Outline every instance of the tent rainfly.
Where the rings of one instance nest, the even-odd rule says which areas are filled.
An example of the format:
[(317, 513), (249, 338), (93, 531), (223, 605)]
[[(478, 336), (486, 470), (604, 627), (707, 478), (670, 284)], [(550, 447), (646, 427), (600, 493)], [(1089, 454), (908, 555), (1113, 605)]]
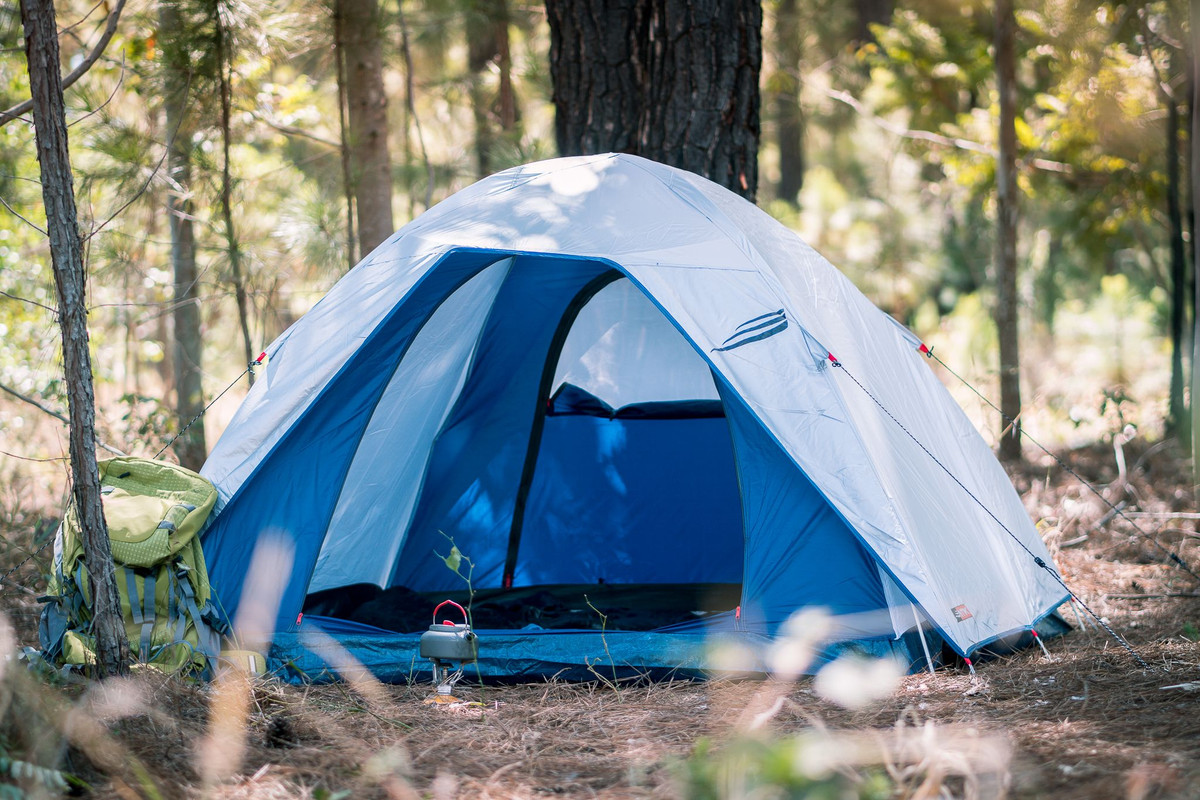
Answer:
[[(599, 657), (625, 670), (704, 670), (714, 665), (704, 643), (723, 637), (765, 646), (797, 609), (820, 606), (839, 616), (842, 639), (919, 664), (921, 635), (962, 655), (1032, 630), (1068, 597), (1064, 587), (1036, 561), (1051, 559), (996, 457), (924, 362), (920, 340), (869, 302), (842, 274), (791, 231), (737, 195), (692, 174), (629, 155), (553, 159), (504, 171), (460, 191), (390, 237), (268, 348), (269, 362), (202, 469), (219, 491), (218, 508), (203, 538), (213, 584), (231, 616), (250, 582), (282, 581), (272, 654), (311, 673), (342, 647), (386, 681), (411, 676), (418, 637), (436, 600), (473, 593), (483, 675), (576, 674)], [(282, 575), (250, 575), (251, 554), (264, 533), (286, 541), (292, 560)], [(456, 575), (442, 559), (453, 546), (466, 557)]]

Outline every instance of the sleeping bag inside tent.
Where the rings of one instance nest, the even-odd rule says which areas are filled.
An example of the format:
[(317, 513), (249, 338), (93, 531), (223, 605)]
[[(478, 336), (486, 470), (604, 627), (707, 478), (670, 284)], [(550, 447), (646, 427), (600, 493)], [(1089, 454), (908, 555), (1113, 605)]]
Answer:
[[(736, 640), (760, 655), (795, 611), (820, 606), (836, 616), (838, 634), (824, 655), (852, 646), (919, 664), (922, 635), (936, 654), (943, 644), (963, 655), (1031, 629), (1063, 601), (1063, 590), (1034, 560), (1050, 558), (989, 449), (921, 360), (918, 340), (873, 306), (822, 258), (752, 205), (701, 178), (631, 156), (605, 156), (544, 162), (493, 176), (443, 202), (390, 238), (268, 349), (270, 362), (203, 468), (220, 492), (219, 508), (203, 537), (213, 583), (229, 613), (266, 584), (281, 593), (271, 655), (312, 676), (346, 651), (384, 680), (405, 680), (413, 673), (418, 637), (441, 599), (470, 602), (484, 676), (583, 675), (597, 658), (628, 672), (705, 671), (714, 641)], [(276, 542), (274, 563), (251, 557), (262, 540)]]

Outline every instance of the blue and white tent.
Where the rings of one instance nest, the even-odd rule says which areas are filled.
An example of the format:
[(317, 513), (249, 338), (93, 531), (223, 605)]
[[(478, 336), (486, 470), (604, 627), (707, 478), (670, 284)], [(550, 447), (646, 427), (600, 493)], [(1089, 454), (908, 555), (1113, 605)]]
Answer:
[[(476, 564), (472, 580), (478, 591), (540, 586), (717, 585), (737, 588), (729, 607), (660, 633), (607, 633), (616, 659), (639, 668), (704, 667), (704, 656), (683, 646), (714, 630), (765, 642), (796, 609), (819, 605), (844, 616), (873, 611), (888, 627), (860, 633), (895, 642), (918, 621), (961, 655), (1036, 625), (1067, 597), (1062, 586), (1035, 562), (1050, 557), (993, 453), (924, 362), (918, 338), (876, 308), (835, 268), (786, 228), (743, 198), (692, 174), (629, 155), (555, 159), (498, 173), (454, 195), (391, 236), (267, 349), (270, 361), (202, 469), (219, 490), (218, 510), (203, 539), (214, 585), (231, 615), (246, 583), (252, 549), (264, 531), (290, 539), (295, 555), (276, 623), (275, 644), (284, 657), (299, 658), (304, 627), (321, 626), (383, 676), (408, 675), (415, 640), (350, 622), (298, 617), (308, 596), (355, 585), (400, 586), (433, 597), (465, 588), (434, 553), (447, 553), (449, 537)], [(593, 634), (525, 630), (485, 637), (480, 652), (496, 672), (545, 672), (598, 655)]]

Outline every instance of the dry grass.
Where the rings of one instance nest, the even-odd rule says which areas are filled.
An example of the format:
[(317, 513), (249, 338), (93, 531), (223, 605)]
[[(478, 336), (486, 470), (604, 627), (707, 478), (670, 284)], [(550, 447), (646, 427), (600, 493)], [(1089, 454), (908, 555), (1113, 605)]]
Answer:
[[(1166, 565), (1122, 519), (1093, 528), (1107, 509), (1053, 469), (1034, 466), (1015, 478), (1053, 548), (1078, 539), (1055, 554), (1064, 576), (1086, 601), (1124, 634), (1154, 669), (1141, 671), (1129, 655), (1099, 630), (1077, 630), (1048, 643), (1053, 661), (1035, 649), (983, 664), (976, 679), (958, 670), (907, 676), (889, 698), (853, 712), (821, 699), (811, 681), (721, 681), (611, 686), (553, 683), (461, 689), (460, 695), (480, 705), (436, 706), (423, 704), (430, 688), (328, 685), (302, 688), (255, 680), (239, 710), (244, 746), (217, 749), (227, 759), (206, 780), (196, 757), (211, 729), (215, 690), (144, 673), (109, 694), (77, 688), (54, 691), (73, 703), (75, 723), (62, 732), (70, 746), (63, 768), (88, 781), (95, 796), (138, 797), (286, 798), (351, 796), (389, 798), (679, 797), (678, 766), (707, 737), (718, 754), (743, 739), (810, 734), (805, 752), (814, 758), (832, 747), (833, 759), (850, 774), (869, 763), (887, 771), (900, 797), (1188, 798), (1200, 792), (1200, 650), (1192, 640), (1200, 623), (1200, 598), (1156, 596), (1200, 591), (1188, 575)], [(1193, 511), (1183, 463), (1160, 450), (1133, 467), (1140, 454), (1129, 453), (1130, 481), (1105, 488), (1111, 499), (1143, 512)], [(1195, 567), (1195, 520), (1137, 519)], [(23, 641), (29, 641), (30, 595), (4, 594)], [(1072, 456), (1100, 478), (1112, 467), (1111, 451), (1100, 449)], [(1154, 595), (1134, 600), (1115, 595)]]

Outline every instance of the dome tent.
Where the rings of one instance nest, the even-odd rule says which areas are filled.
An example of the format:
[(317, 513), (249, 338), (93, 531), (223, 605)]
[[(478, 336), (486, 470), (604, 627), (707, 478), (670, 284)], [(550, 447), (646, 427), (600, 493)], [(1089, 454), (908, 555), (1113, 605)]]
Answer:
[[(745, 200), (700, 177), (629, 155), (553, 159), (492, 175), (439, 204), (386, 240), (268, 349), (269, 362), (202, 469), (219, 491), (218, 508), (203, 538), (213, 584), (232, 614), (260, 532), (287, 536), (295, 554), (276, 622), (276, 654), (303, 660), (299, 627), (322, 626), (383, 678), (408, 675), (416, 641), (350, 621), (300, 614), (308, 598), (356, 586), (399, 587), (431, 597), (465, 588), (438, 556), (453, 544), (474, 562), (473, 588), (497, 594), (540, 587), (656, 586), (724, 588), (716, 607), (658, 631), (607, 631), (616, 660), (637, 668), (705, 667), (696, 643), (713, 630), (763, 642), (797, 609), (812, 606), (888, 619), (888, 629), (859, 632), (895, 649), (918, 616), (960, 656), (1035, 625), (1068, 597), (1062, 586), (1035, 562), (1050, 559), (999, 462), (923, 361), (920, 340), (870, 303), (845, 277), (789, 230)], [(529, 628), (483, 638), (480, 668), (498, 673), (552, 672), (598, 655), (594, 634)], [(429, 621), (421, 618), (393, 630), (417, 630)]]

